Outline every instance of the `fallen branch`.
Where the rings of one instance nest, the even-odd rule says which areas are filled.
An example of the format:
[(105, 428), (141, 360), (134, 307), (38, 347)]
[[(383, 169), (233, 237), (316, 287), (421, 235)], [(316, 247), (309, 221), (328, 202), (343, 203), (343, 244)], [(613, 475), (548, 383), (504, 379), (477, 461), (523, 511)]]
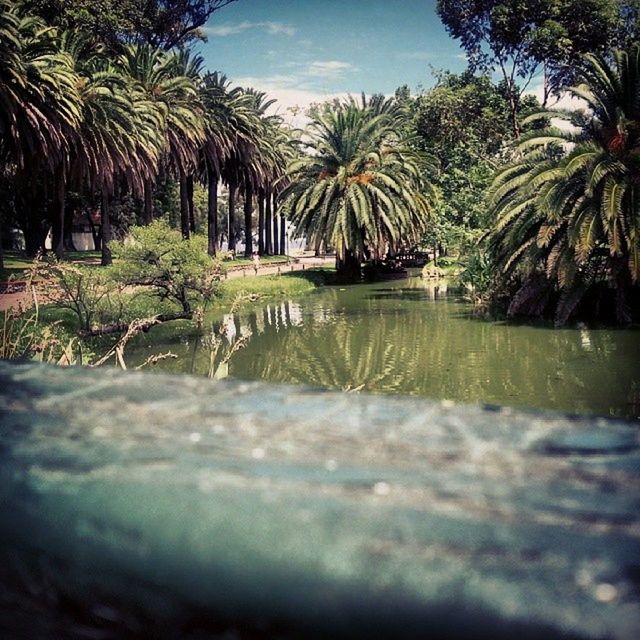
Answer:
[[(123, 355), (126, 344), (134, 337), (140, 333), (148, 331), (152, 327), (165, 321), (166, 313), (161, 315), (139, 320), (132, 321), (128, 326), (125, 333), (120, 338), (101, 358), (88, 366), (95, 367), (100, 366), (106, 362), (111, 358), (114, 357), (122, 369), (126, 369)], [(175, 314), (183, 316), (185, 314)]]
[(135, 367), (135, 370), (139, 370), (149, 365), (154, 365), (158, 362), (170, 358), (174, 359), (179, 357), (178, 355), (171, 352), (159, 354), (149, 356), (143, 363)]
[(193, 319), (193, 312), (176, 312), (178, 313), (160, 314), (148, 318), (127, 323), (115, 323), (103, 325), (81, 333), (82, 337), (93, 337), (127, 332), (135, 323), (138, 333), (141, 331), (146, 333), (150, 328), (158, 324), (174, 320), (185, 319), (189, 320)]

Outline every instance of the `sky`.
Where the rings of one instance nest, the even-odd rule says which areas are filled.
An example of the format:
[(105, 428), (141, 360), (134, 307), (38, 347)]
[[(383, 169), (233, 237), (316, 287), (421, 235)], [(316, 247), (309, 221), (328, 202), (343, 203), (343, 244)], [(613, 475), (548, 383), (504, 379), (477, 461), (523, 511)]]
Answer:
[(292, 117), (286, 109), (296, 105), (302, 107), (338, 95), (366, 93), (394, 94), (395, 88), (407, 84), (414, 93), (421, 87), (427, 88), (433, 84), (433, 75), (430, 67), (461, 72), (466, 66), (463, 50), (448, 35), (435, 10), (436, 0), (238, 0), (214, 14), (204, 29), (208, 40), (199, 47), (209, 70), (221, 70), (236, 85), (254, 87), (277, 99), (280, 115)]

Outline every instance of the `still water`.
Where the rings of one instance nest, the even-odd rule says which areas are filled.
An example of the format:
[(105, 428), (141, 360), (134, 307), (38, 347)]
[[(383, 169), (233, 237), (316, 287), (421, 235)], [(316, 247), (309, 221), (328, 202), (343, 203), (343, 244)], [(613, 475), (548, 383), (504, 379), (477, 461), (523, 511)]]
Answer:
[[(172, 351), (180, 356), (155, 365), (167, 371), (201, 374), (214, 373), (240, 378), (372, 392), (407, 394), (465, 402), (504, 405), (636, 418), (640, 417), (640, 330), (579, 329), (553, 329), (479, 320), (470, 314), (470, 307), (443, 283), (435, 284), (417, 278), (344, 288), (328, 287), (300, 300), (269, 304), (260, 310), (224, 318), (226, 336), (213, 364), (207, 338), (162, 332), (131, 355), (138, 362), (154, 350)], [(242, 335), (247, 345), (235, 352), (226, 366), (218, 367), (221, 358)], [(210, 321), (211, 329), (220, 327), (220, 317)]]

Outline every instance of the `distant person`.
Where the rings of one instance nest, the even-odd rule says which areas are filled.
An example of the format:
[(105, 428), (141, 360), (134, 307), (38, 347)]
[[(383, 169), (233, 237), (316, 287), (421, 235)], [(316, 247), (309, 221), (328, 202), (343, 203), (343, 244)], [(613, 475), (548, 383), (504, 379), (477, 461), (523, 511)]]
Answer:
[(254, 251), (252, 255), (253, 263), (253, 264), (255, 275), (258, 275), (258, 271), (260, 266), (260, 257), (257, 251)]

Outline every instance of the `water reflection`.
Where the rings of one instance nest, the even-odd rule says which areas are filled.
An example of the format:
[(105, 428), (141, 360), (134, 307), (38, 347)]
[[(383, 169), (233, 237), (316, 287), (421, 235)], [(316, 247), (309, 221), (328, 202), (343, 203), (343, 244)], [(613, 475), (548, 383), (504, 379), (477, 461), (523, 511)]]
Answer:
[[(251, 336), (245, 347), (234, 354), (229, 364), (229, 376), (337, 388), (361, 388), (367, 391), (415, 394), (436, 398), (634, 417), (640, 416), (640, 334), (636, 331), (589, 330), (585, 328), (560, 330), (479, 321), (469, 317), (469, 307), (452, 296), (444, 282), (426, 282), (416, 279), (344, 289), (330, 288), (300, 301), (269, 304), (255, 313), (223, 317), (228, 342)], [(206, 349), (191, 344), (193, 357), (167, 363), (167, 369), (182, 365), (182, 369), (205, 375), (212, 365)]]

